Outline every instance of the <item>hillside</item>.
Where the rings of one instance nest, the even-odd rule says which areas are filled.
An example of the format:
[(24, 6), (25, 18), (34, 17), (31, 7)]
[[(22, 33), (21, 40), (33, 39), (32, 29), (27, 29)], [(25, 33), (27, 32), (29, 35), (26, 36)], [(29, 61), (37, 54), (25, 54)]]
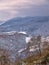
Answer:
[(11, 64), (10, 65), (14, 64), (12, 65), (22, 65), (23, 64), (28, 65), (32, 64), (30, 65), (35, 65), (33, 63), (39, 64), (38, 63), (42, 64), (44, 62), (45, 64), (45, 62), (49, 63), (49, 17), (47, 16), (43, 17), (20, 17), (11, 19), (7, 21), (1, 25), (0, 26), (0, 61), (1, 59), (0, 64), (2, 62), (3, 63), (7, 62), (8, 64), (5, 65), (9, 65), (9, 63), (13, 63)]
[[(4, 24), (0, 25), (0, 33), (2, 31), (2, 32), (7, 32), (7, 31), (24, 31), (28, 33), (31, 35), (32, 34), (34, 35), (35, 34), (36, 35), (36, 34), (47, 35), (49, 33), (49, 30), (48, 30), (49, 29), (49, 16), (43, 16), (43, 17), (18, 17), (18, 18), (14, 18), (5, 22)], [(44, 29), (44, 30), (43, 30)], [(42, 31), (43, 31), (43, 32)]]

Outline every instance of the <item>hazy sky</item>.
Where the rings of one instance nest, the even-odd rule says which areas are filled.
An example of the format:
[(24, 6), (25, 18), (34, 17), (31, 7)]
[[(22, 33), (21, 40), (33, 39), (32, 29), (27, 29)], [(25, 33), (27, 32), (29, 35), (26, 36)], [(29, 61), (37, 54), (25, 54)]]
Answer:
[(0, 19), (1, 21), (6, 20), (8, 20), (10, 18), (24, 16), (49, 16), (49, 0), (0, 0)]

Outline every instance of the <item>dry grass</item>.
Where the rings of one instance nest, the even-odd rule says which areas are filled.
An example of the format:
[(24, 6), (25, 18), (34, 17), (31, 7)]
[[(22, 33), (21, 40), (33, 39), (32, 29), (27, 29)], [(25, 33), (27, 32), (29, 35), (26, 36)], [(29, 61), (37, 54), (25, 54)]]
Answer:
[(25, 65), (29, 65), (40, 64), (44, 61), (45, 61), (46, 58), (49, 53), (49, 48), (46, 49), (44, 49), (43, 53), (39, 54), (35, 56), (30, 56), (23, 60), (20, 60), (20, 59), (13, 63), (14, 62), (10, 62), (9, 55), (10, 54), (6, 54), (4, 57), (4, 55), (3, 52), (4, 54), (3, 50), (0, 50), (0, 65), (22, 65), (23, 62)]

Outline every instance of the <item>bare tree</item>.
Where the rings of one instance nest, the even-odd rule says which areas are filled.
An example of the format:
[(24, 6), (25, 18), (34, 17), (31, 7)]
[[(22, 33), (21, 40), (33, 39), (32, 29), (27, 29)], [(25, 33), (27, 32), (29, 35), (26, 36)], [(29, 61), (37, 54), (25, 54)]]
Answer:
[(39, 36), (41, 35), (37, 36), (37, 41), (39, 49), (40, 55), (41, 57), (41, 36)]

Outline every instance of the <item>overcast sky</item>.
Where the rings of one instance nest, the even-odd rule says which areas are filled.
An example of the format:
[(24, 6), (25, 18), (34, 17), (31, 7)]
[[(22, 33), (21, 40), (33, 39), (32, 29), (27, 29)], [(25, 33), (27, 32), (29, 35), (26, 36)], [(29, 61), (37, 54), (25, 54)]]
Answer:
[(15, 17), (28, 16), (49, 16), (49, 0), (0, 0), (0, 19), (1, 21), (10, 19), (11, 18)]

